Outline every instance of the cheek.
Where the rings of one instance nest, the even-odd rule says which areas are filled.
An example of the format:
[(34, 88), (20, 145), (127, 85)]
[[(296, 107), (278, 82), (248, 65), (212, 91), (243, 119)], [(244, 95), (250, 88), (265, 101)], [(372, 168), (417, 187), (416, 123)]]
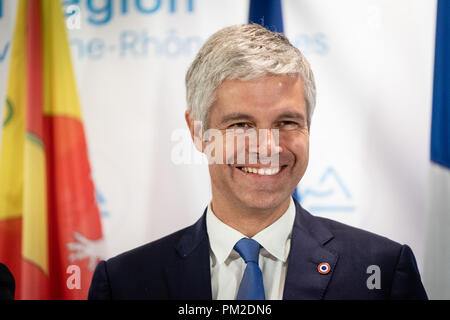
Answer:
[(212, 138), (205, 142), (203, 148), (203, 152), (206, 156), (210, 165), (217, 164), (221, 165), (222, 164), (227, 164), (227, 154), (233, 154), (228, 149), (225, 138), (220, 134), (216, 133)]
[(246, 147), (245, 141), (242, 141), (235, 137), (234, 138), (223, 135), (223, 137), (217, 137), (212, 141), (206, 144), (204, 148), (204, 153), (207, 157), (210, 164), (244, 164), (246, 157), (245, 147)]
[(237, 152), (236, 148), (236, 144), (234, 143), (234, 139), (233, 139), (229, 137), (228, 138), (224, 136), (223, 141), (223, 146), (224, 158), (227, 164), (228, 163), (234, 163), (235, 155)]
[(226, 175), (224, 173), (224, 165), (214, 164), (210, 164), (209, 167), (209, 171), (212, 185), (222, 185), (226, 179)]
[(248, 154), (247, 149), (250, 141), (254, 141), (254, 139), (250, 139), (240, 135), (225, 135), (223, 139), (223, 151), (224, 159), (225, 163), (230, 164), (245, 164), (248, 158)]
[(296, 164), (305, 165), (308, 163), (309, 155), (309, 135), (301, 133), (296, 134), (286, 135), (283, 139), (283, 144), (286, 151), (290, 152), (295, 155), (296, 160)]

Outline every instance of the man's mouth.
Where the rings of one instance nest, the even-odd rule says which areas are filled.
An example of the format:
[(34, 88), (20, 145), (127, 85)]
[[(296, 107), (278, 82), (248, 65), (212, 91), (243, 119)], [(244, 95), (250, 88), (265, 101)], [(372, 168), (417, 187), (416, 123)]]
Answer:
[(283, 167), (270, 168), (266, 168), (246, 167), (235, 167), (238, 169), (246, 173), (251, 174), (259, 175), (264, 176), (272, 176), (277, 174), (286, 166), (281, 166)]

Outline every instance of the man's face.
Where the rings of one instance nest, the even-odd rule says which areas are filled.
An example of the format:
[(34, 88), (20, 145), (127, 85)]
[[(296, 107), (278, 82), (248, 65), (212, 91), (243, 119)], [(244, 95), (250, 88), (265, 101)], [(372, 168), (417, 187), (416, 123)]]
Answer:
[[(222, 197), (223, 200), (240, 208), (255, 209), (273, 209), (285, 204), (306, 170), (309, 156), (309, 134), (302, 78), (283, 75), (281, 76), (266, 76), (250, 81), (231, 80), (223, 82), (217, 92), (217, 99), (211, 109), (209, 120), (209, 128), (219, 129), (223, 134), (223, 139), (220, 144), (223, 148), (225, 162), (221, 164), (213, 163), (209, 165), (213, 197)], [(240, 150), (235, 146), (236, 140), (226, 138), (225, 132), (237, 129), (242, 129), (246, 130), (275, 129), (278, 133), (279, 144), (274, 145), (274, 136), (267, 135), (255, 145), (244, 144), (244, 148)], [(258, 160), (255, 164), (250, 164), (250, 155), (261, 153), (265, 146), (265, 154), (278, 155), (278, 163), (273, 164)], [(234, 150), (235, 161), (237, 153), (245, 152), (245, 163), (238, 163), (228, 164), (225, 158), (230, 159), (229, 150)], [(251, 172), (263, 168), (270, 168), (269, 174), (260, 174)]]

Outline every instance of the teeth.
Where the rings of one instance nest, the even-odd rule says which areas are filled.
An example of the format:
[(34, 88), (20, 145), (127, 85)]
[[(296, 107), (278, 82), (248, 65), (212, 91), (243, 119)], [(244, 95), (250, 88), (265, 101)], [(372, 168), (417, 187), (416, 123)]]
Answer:
[(262, 168), (258, 169), (256, 168), (242, 167), (241, 170), (248, 173), (252, 173), (262, 175), (273, 175), (277, 174), (280, 170), (280, 168)]

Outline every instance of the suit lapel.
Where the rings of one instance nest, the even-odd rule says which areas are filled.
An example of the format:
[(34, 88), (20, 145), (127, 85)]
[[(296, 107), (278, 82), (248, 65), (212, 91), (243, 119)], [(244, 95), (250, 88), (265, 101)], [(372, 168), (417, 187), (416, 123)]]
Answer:
[[(319, 220), (312, 216), (307, 212), (295, 201), (296, 209), (296, 217), (292, 233), (290, 250), (283, 299), (307, 299), (314, 300), (323, 298), (338, 258), (336, 253), (323, 246), (334, 237), (331, 233)], [(326, 274), (321, 274), (318, 270), (318, 265), (323, 262), (330, 264), (330, 271)]]
[(212, 300), (210, 270), (209, 243), (206, 228), (206, 209), (204, 215), (192, 226), (187, 229), (182, 236), (176, 247), (178, 256), (174, 264), (166, 268), (170, 299), (183, 299), (187, 300), (191, 299)]
[[(334, 237), (330, 231), (317, 219), (306, 212), (294, 199), (296, 207), (296, 216), (293, 228), (283, 299), (322, 299), (332, 275), (339, 256), (323, 246)], [(181, 237), (176, 247), (178, 256), (174, 264), (166, 268), (170, 299), (191, 299), (212, 300), (210, 268), (209, 243), (206, 228), (206, 209), (203, 216), (192, 226), (187, 229)], [(330, 264), (330, 272), (323, 274), (319, 273), (318, 265), (323, 262)]]

